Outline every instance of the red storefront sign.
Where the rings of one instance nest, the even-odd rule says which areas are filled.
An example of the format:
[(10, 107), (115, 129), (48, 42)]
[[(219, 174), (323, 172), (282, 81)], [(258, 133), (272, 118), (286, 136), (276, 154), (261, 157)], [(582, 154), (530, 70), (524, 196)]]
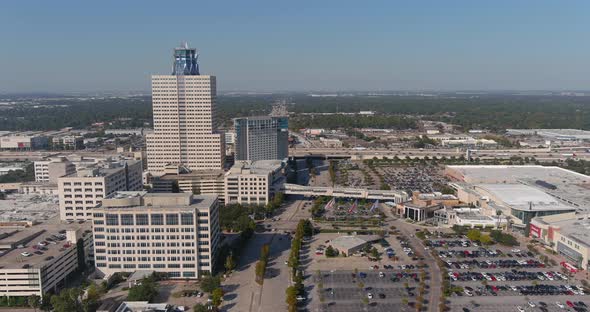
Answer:
[(530, 226), (529, 237), (541, 238), (541, 229), (533, 224), (531, 222)]

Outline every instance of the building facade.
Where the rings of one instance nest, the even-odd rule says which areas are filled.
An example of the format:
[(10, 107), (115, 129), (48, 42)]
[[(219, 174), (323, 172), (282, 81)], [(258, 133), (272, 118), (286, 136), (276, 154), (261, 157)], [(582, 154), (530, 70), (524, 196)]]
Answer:
[(168, 164), (183, 165), (193, 170), (200, 170), (223, 169), (225, 161), (225, 151), (224, 134), (218, 130), (216, 119), (216, 76), (200, 75), (198, 70), (196, 49), (183, 48), (175, 48), (174, 69), (172, 75), (152, 75), (152, 95), (154, 132), (146, 136), (147, 147), (148, 169), (153, 175), (160, 175)]
[(34, 161), (35, 182), (56, 184), (58, 178), (68, 175), (74, 174), (76, 171), (76, 166), (63, 157), (40, 161)]
[(95, 261), (97, 270), (105, 276), (109, 276), (117, 272), (132, 272), (138, 270), (150, 270), (168, 274), (168, 278), (177, 279), (198, 278), (206, 272), (212, 273), (220, 239), (220, 233), (218, 209), (219, 203), (216, 196), (202, 195), (195, 195), (188, 193), (161, 194), (140, 192), (123, 192), (114, 194), (111, 198), (103, 200), (101, 206), (96, 208), (93, 213), (95, 248)]
[(289, 137), (288, 128), (288, 117), (284, 116), (261, 116), (259, 117), (247, 117), (234, 119), (235, 137), (235, 160), (247, 160), (251, 161), (266, 160), (281, 160), (288, 157), (288, 141)]
[(90, 220), (92, 217), (92, 209), (96, 206), (101, 203), (103, 199), (117, 191), (137, 191), (143, 189), (142, 178), (142, 162), (133, 160), (128, 160), (119, 162), (104, 162), (98, 163), (89, 168), (79, 170), (75, 173), (64, 177), (58, 178), (58, 187), (60, 216), (61, 220), (67, 221)]
[(0, 137), (0, 150), (32, 150), (47, 149), (49, 145), (49, 138), (45, 136), (36, 134), (19, 134), (15, 135), (8, 135)]
[(284, 184), (285, 180), (283, 172), (285, 164), (280, 161), (276, 161), (267, 160), (254, 162), (242, 161), (236, 162), (232, 168), (225, 174), (225, 203), (236, 203), (248, 205), (264, 205), (268, 204), (276, 192), (280, 190)]

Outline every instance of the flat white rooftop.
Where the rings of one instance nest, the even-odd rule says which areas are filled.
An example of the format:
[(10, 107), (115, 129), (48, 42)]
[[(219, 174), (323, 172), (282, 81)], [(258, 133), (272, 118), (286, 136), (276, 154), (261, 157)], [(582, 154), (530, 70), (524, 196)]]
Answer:
[(540, 166), (534, 165), (520, 166), (498, 165), (500, 166), (487, 165), (466, 165), (464, 166), (447, 166), (448, 170), (455, 174), (453, 175), (466, 183), (473, 184), (524, 184), (550, 195), (565, 204), (573, 206), (581, 210), (590, 210), (590, 176), (553, 166)]
[(538, 211), (539, 210), (572, 210), (576, 208), (562, 203), (555, 198), (540, 190), (527, 185), (519, 184), (480, 184), (475, 185), (476, 189), (481, 189), (491, 194), (499, 201), (507, 206), (522, 210), (527, 210), (529, 209)]

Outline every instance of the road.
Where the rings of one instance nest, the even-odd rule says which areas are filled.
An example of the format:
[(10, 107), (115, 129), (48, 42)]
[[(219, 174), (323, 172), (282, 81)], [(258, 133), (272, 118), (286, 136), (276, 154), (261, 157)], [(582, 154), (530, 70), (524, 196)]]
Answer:
[[(453, 156), (458, 157), (465, 155), (465, 151), (454, 149), (445, 149), (441, 148), (433, 149), (392, 149), (372, 148), (364, 150), (357, 150), (342, 148), (304, 148), (299, 147), (295, 148), (291, 148), (289, 152), (290, 156), (295, 156), (300, 157), (313, 154), (328, 155), (334, 157), (353, 157), (357, 159), (370, 159), (374, 157), (385, 157), (392, 158), (396, 156), (403, 159), (407, 156), (412, 158), (435, 157), (449, 157)], [(513, 156), (526, 157), (533, 157), (538, 160), (548, 161), (557, 160), (563, 160), (571, 157), (563, 155), (573, 153), (566, 150), (554, 151), (544, 148), (542, 149), (506, 149), (472, 150), (472, 157), (477, 157), (481, 159), (508, 159)], [(578, 159), (590, 159), (590, 154), (584, 150), (577, 150), (575, 153)]]
[(397, 220), (399, 221), (389, 221), (387, 226), (393, 225), (397, 227), (405, 236), (409, 238), (410, 243), (414, 248), (415, 251), (419, 251), (425, 258), (424, 262), (429, 266), (428, 275), (430, 276), (428, 298), (428, 311), (438, 311), (438, 306), (441, 295), (441, 288), (442, 282), (441, 271), (434, 257), (426, 250), (424, 248), (423, 242), (414, 235), (415, 231), (419, 227)]
[[(341, 157), (349, 157), (353, 156), (358, 159), (369, 159), (375, 157), (385, 157), (392, 158), (395, 156), (402, 158), (408, 156), (412, 158), (433, 157), (449, 157), (453, 156), (458, 157), (465, 155), (464, 151), (453, 148), (420, 149), (406, 148), (387, 149), (381, 148), (371, 148), (364, 150), (356, 150), (344, 148), (326, 148), (304, 147), (300, 145), (289, 149), (289, 156), (304, 156), (312, 154), (320, 154)], [(577, 147), (573, 148), (554, 148), (550, 149), (544, 148), (533, 149), (529, 148), (517, 149), (500, 149), (472, 150), (472, 157), (478, 157), (482, 159), (507, 159), (512, 156), (529, 157), (534, 157), (539, 160), (549, 161), (572, 158), (564, 155), (575, 153), (578, 159), (590, 159), (590, 155), (587, 151), (590, 147)], [(117, 155), (116, 151), (78, 150), (76, 151), (0, 151), (0, 161), (19, 160), (40, 160), (46, 157), (57, 155), (75, 154), (80, 156), (93, 157), (101, 157)]]
[[(303, 197), (291, 197), (284, 205), (277, 216), (277, 221), (269, 219), (262, 223), (264, 227), (276, 230), (270, 232), (256, 233), (244, 249), (244, 253), (240, 258), (238, 269), (224, 281), (224, 288), (227, 292), (221, 310), (226, 311), (255, 312), (278, 311), (284, 311), (286, 307), (285, 300), (285, 291), (290, 282), (288, 267), (283, 263), (288, 260), (290, 249), (290, 241), (284, 232), (295, 231), (299, 219), (309, 217), (309, 210), (302, 210), (304, 201)], [(264, 282), (262, 286), (255, 283), (255, 264), (258, 259), (261, 247), (266, 243), (270, 244), (270, 260), (268, 265)]]

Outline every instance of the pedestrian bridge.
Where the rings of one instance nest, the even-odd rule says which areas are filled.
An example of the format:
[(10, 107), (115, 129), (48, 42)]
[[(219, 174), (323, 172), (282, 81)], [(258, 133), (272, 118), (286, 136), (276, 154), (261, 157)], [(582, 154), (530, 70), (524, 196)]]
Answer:
[(284, 193), (293, 195), (316, 196), (323, 196), (345, 198), (359, 198), (386, 201), (392, 201), (396, 203), (399, 203), (407, 201), (409, 197), (405, 191), (389, 190), (373, 190), (357, 188), (322, 187), (312, 186), (305, 186), (294, 184), (284, 184)]

